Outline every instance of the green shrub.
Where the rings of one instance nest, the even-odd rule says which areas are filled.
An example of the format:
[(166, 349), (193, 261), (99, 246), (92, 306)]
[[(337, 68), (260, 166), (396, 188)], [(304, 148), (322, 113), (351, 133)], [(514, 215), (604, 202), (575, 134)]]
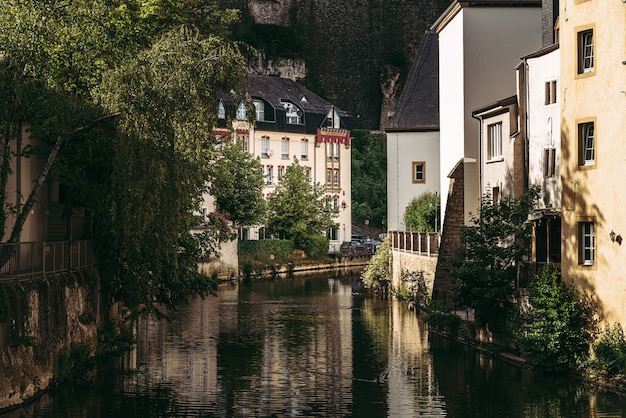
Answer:
[(301, 241), (296, 243), (296, 247), (303, 250), (309, 257), (313, 258), (317, 258), (325, 256), (329, 250), (329, 239), (321, 234), (304, 235)]
[(626, 373), (626, 338), (623, 327), (617, 323), (612, 327), (607, 327), (603, 332), (599, 339), (594, 343), (593, 350), (595, 357), (594, 365), (600, 370), (608, 372), (609, 374), (622, 373)]
[(288, 257), (294, 250), (294, 244), (292, 240), (269, 239), (265, 239), (263, 240), (242, 240), (238, 241), (238, 250), (240, 256), (247, 256), (254, 259), (264, 261), (269, 260), (272, 255), (277, 259), (283, 259)]
[(588, 304), (583, 301), (577, 289), (562, 282), (558, 270), (550, 266), (546, 266), (535, 277), (531, 286), (529, 297), (529, 309), (521, 315), (521, 325), (517, 330), (515, 336), (519, 348), (522, 355), (532, 367), (542, 370), (557, 372), (566, 372), (578, 369), (588, 358), (589, 347), (593, 337), (592, 326), (592, 312)]

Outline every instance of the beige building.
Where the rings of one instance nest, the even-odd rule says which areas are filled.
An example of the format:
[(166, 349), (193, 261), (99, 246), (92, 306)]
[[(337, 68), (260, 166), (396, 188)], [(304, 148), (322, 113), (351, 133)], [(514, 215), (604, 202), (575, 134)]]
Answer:
[[(336, 226), (327, 232), (330, 242), (329, 252), (338, 252), (342, 241), (351, 241), (351, 118), (348, 113), (334, 106), (301, 85), (289, 79), (271, 76), (250, 75), (248, 93), (253, 103), (256, 114), (254, 124), (249, 123), (245, 99), (232, 102), (221, 101), (218, 106), (218, 121), (221, 127), (214, 133), (225, 140), (233, 140), (254, 156), (260, 158), (265, 179), (264, 198), (268, 197), (275, 193), (287, 168), (294, 163), (294, 158), (308, 171), (310, 182), (325, 185), (326, 193), (339, 213), (336, 219)], [(266, 237), (264, 227), (256, 225), (244, 228), (240, 239), (262, 239)], [(230, 119), (232, 127), (227, 123)]]
[(563, 217), (562, 230), (562, 274), (565, 281), (572, 281), (582, 290), (590, 293), (597, 305), (597, 314), (604, 323), (626, 322), (626, 244), (622, 241), (626, 234), (626, 211), (623, 201), (626, 197), (626, 190), (622, 184), (626, 160), (626, 143), (623, 139), (626, 125), (626, 2), (619, 0), (565, 0), (560, 3), (560, 43), (561, 151), (561, 169)]

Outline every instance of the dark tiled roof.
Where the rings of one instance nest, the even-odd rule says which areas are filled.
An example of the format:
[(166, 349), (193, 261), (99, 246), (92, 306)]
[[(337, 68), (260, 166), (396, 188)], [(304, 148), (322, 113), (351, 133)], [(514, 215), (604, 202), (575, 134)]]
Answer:
[(439, 86), (438, 77), (439, 73), (438, 34), (432, 31), (426, 31), (417, 55), (413, 63), (395, 111), (386, 130), (391, 131), (406, 131), (435, 130), (439, 129)]
[[(248, 92), (250, 96), (264, 99), (277, 109), (282, 108), (281, 100), (287, 100), (292, 102), (303, 109), (307, 113), (321, 114), (326, 115), (333, 105), (296, 82), (289, 79), (272, 76), (268, 76), (249, 74), (249, 87)], [(340, 116), (348, 116), (347, 112), (335, 107)], [(306, 96), (306, 101), (301, 100)]]

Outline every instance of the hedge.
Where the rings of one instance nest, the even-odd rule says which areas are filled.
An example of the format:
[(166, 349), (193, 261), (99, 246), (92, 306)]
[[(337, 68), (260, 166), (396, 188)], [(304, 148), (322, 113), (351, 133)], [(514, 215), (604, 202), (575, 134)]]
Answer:
[(248, 256), (258, 260), (268, 260), (272, 254), (276, 258), (281, 259), (286, 258), (294, 251), (294, 244), (292, 240), (268, 239), (262, 240), (242, 240), (238, 241), (238, 248), (239, 256)]

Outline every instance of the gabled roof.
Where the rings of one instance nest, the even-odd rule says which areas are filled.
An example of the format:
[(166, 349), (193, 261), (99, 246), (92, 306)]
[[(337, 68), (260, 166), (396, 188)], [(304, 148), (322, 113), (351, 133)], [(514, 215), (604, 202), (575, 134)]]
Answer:
[(439, 67), (438, 34), (432, 31), (426, 31), (422, 40), (420, 48), (411, 68), (394, 113), (386, 130), (391, 131), (406, 131), (439, 130)]
[[(269, 76), (250, 74), (248, 93), (252, 98), (261, 98), (268, 102), (275, 108), (282, 108), (281, 101), (289, 101), (295, 104), (305, 112), (326, 115), (333, 105), (320, 97), (303, 86), (292, 80), (275, 76)], [(336, 107), (334, 108), (340, 116), (348, 116), (348, 113)]]

